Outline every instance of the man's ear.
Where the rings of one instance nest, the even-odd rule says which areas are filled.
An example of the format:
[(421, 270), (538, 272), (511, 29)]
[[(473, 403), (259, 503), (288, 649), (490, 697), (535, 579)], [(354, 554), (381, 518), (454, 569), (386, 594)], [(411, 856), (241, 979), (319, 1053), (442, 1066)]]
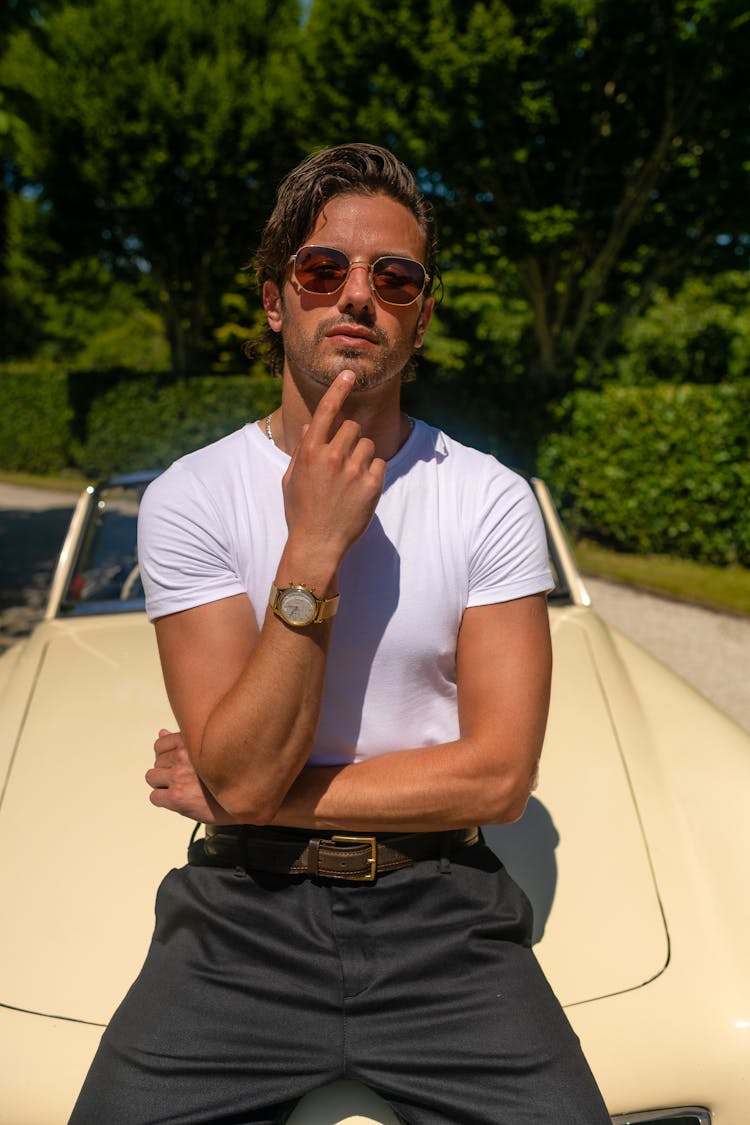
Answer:
[(428, 297), (425, 300), (418, 319), (415, 338), (415, 347), (421, 347), (426, 332), (434, 310), (435, 305), (435, 301), (433, 297)]
[(268, 326), (273, 332), (280, 332), (282, 328), (283, 315), (282, 314), (282, 304), (281, 295), (278, 286), (272, 281), (268, 280), (264, 282), (262, 290), (262, 298), (263, 304), (266, 314)]

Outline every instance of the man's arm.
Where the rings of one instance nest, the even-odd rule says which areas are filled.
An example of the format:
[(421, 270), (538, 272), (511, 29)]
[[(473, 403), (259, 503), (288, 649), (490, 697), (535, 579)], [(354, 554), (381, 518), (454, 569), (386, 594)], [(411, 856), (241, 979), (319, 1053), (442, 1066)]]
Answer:
[[(325, 829), (384, 831), (424, 831), (515, 820), (523, 813), (536, 773), (546, 723), (551, 670), (551, 651), (546, 601), (542, 594), (502, 603), (470, 608), (465, 613), (458, 639), (457, 666), (460, 737), (453, 742), (425, 748), (403, 749), (357, 764), (341, 767), (307, 767), (300, 772), (272, 820), (274, 824)], [(231, 822), (233, 818), (209, 808), (210, 816), (200, 815), (202, 806), (196, 778), (191, 788), (177, 745), (157, 755), (157, 765), (147, 774), (154, 804), (216, 823)]]
[[(259, 631), (251, 604), (242, 594), (157, 619), (156, 633), (167, 692), (195, 769), (213, 798), (232, 815), (254, 824), (272, 821), (288, 789), (306, 761), (313, 746), (320, 711), (331, 626), (329, 621), (299, 629), (288, 627), (268, 609)], [(348, 549), (367, 529), (383, 487), (386, 462), (374, 457), (374, 443), (361, 437), (360, 426), (349, 420), (340, 423), (340, 410), (353, 385), (354, 374), (344, 370), (325, 393), (295, 451), (283, 482), (288, 537), (275, 575), (278, 587), (302, 582), (324, 598), (338, 592), (338, 570)]]
[(549, 702), (551, 651), (546, 601), (542, 594), (494, 605), (470, 608), (465, 613), (458, 640), (457, 671), (460, 737), (453, 742), (422, 748), (400, 750), (347, 767), (306, 769), (291, 788), (274, 823), (308, 827), (390, 831), (424, 831), (517, 820), (523, 813), (535, 778), (545, 730)]

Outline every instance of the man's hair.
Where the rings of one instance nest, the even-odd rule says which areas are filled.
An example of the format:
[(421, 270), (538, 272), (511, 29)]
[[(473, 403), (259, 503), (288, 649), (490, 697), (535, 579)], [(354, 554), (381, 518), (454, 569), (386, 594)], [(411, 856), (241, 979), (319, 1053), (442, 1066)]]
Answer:
[[(408, 168), (387, 149), (366, 143), (353, 143), (324, 149), (307, 158), (287, 175), (278, 188), (275, 207), (264, 228), (254, 262), (257, 281), (261, 290), (265, 281), (272, 281), (282, 290), (291, 257), (304, 244), (326, 203), (341, 194), (385, 195), (400, 203), (414, 215), (425, 239), (425, 268), (430, 278), (425, 294), (429, 293), (438, 274), (436, 227), (432, 207), (419, 190), (415, 178)], [(274, 374), (280, 374), (283, 364), (284, 352), (281, 334), (266, 329), (261, 341)]]

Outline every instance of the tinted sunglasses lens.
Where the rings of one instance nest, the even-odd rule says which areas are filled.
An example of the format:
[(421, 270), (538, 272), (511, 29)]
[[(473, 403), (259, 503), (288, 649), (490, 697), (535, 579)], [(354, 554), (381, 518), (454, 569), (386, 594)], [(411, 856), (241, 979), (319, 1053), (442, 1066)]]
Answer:
[(344, 283), (349, 266), (349, 260), (343, 253), (329, 248), (308, 246), (301, 249), (296, 255), (294, 267), (295, 276), (302, 289), (312, 293), (329, 294), (337, 291)]
[(403, 305), (412, 303), (419, 297), (424, 288), (426, 280), (425, 270), (419, 262), (409, 259), (397, 257), (383, 257), (373, 265), (373, 282), (378, 295), (384, 301), (391, 304)]

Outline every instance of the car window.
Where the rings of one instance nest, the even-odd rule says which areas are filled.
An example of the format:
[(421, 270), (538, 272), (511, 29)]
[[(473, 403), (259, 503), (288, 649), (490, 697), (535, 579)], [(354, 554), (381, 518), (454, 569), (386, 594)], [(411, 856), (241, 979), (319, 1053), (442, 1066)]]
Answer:
[(138, 567), (136, 542), (138, 508), (145, 484), (129, 486), (116, 484), (99, 488), (94, 495), (89, 517), (82, 535), (75, 563), (61, 607), (63, 613), (127, 610), (143, 608), (144, 594)]

